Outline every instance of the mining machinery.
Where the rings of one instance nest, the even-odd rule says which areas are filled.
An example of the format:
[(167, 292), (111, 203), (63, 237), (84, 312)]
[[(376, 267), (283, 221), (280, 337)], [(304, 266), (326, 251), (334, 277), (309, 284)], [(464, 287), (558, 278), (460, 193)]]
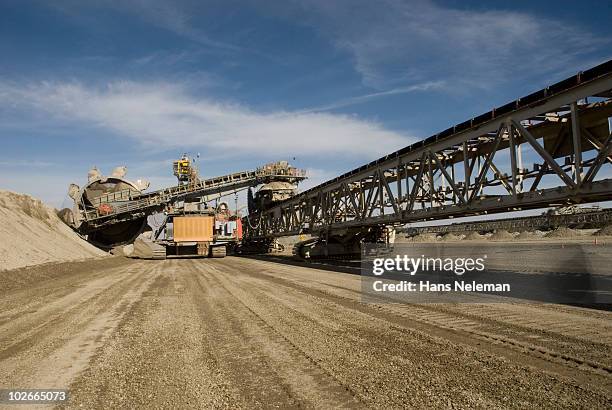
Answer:
[[(110, 247), (114, 245), (126, 243), (131, 241), (142, 232), (146, 225), (146, 214), (140, 212), (129, 217), (125, 217), (113, 220), (113, 216), (116, 212), (115, 205), (126, 203), (138, 196), (149, 187), (150, 183), (144, 180), (132, 181), (126, 178), (127, 167), (116, 167), (109, 176), (103, 176), (95, 166), (88, 173), (87, 183), (81, 188), (75, 184), (70, 185), (68, 194), (74, 202), (71, 212), (64, 213), (64, 221), (82, 235), (86, 236), (87, 240), (101, 247)], [(103, 226), (99, 226), (99, 222), (110, 221)], [(98, 226), (103, 229), (96, 229)]]
[(481, 114), (282, 201), (243, 217), (246, 243), (260, 244), (262, 250), (277, 237), (306, 234), (313, 238), (296, 245), (295, 254), (304, 258), (319, 256), (325, 257), (358, 255), (362, 242), (390, 241), (392, 228), (411, 223), (600, 202), (612, 200), (612, 59), (513, 101)]
[(188, 183), (193, 180), (197, 179), (197, 171), (193, 165), (192, 162), (186, 153), (178, 160), (173, 161), (173, 174), (177, 177), (179, 184), (184, 183)]
[(131, 181), (126, 178), (127, 168), (117, 167), (110, 176), (104, 176), (94, 167), (88, 174), (88, 182), (82, 188), (75, 184), (70, 184), (69, 195), (74, 201), (72, 212), (63, 213), (65, 221), (90, 242), (106, 250), (119, 245), (133, 243), (148, 227), (147, 220), (150, 215), (163, 215), (164, 220), (147, 238), (147, 242), (153, 243), (155, 257), (192, 255), (220, 257), (225, 256), (227, 245), (240, 239), (242, 229), (240, 217), (232, 215), (227, 206), (210, 206), (212, 202), (226, 195), (233, 194), (252, 187), (281, 183), (283, 187), (282, 197), (286, 199), (287, 187), (292, 186), (291, 192), (296, 192), (296, 185), (306, 178), (305, 171), (295, 168), (285, 161), (268, 164), (255, 169), (207, 179), (201, 179), (193, 162), (187, 155), (173, 162), (173, 171), (178, 185), (146, 193), (149, 183), (143, 180)]

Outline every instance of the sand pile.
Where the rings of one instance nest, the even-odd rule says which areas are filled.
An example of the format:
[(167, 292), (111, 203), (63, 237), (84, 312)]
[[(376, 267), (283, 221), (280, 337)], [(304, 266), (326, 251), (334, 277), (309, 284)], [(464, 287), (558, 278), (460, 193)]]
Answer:
[(412, 242), (436, 242), (437, 238), (436, 234), (428, 233), (424, 234), (420, 234), (413, 237), (412, 238)]
[(580, 232), (577, 231), (566, 227), (560, 227), (556, 229), (549, 232), (545, 234), (545, 237), (550, 238), (569, 238), (574, 237), (581, 236)]
[(462, 235), (458, 235), (453, 233), (446, 233), (442, 238), (443, 241), (453, 242), (454, 241), (459, 241), (462, 239)]
[(475, 231), (470, 231), (472, 232), (468, 232), (465, 237), (464, 240), (479, 240), (484, 239), (484, 236), (480, 235), (479, 233)]
[(597, 231), (594, 235), (599, 236), (612, 236), (612, 225), (608, 225)]
[(59, 219), (54, 210), (44, 205), (41, 201), (26, 195), (0, 190), (0, 270), (5, 270), (51, 262), (62, 262), (102, 256), (107, 254), (83, 240)]
[(527, 240), (538, 239), (540, 236), (536, 233), (532, 231), (522, 231), (514, 238), (517, 240)]
[(514, 235), (513, 235), (509, 232), (506, 230), (498, 230), (492, 234), (489, 238), (491, 240), (501, 241), (506, 240), (510, 240), (514, 239)]

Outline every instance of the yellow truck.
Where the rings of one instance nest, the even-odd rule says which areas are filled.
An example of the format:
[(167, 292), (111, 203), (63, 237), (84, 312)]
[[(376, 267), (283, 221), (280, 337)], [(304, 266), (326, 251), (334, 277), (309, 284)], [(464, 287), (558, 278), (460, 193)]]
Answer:
[(168, 215), (166, 222), (163, 227), (163, 231), (160, 229), (156, 235), (154, 242), (166, 248), (166, 257), (179, 256), (192, 256), (221, 258), (226, 256), (227, 241), (224, 241), (215, 230), (215, 218), (214, 214), (205, 214), (200, 213), (196, 214)]

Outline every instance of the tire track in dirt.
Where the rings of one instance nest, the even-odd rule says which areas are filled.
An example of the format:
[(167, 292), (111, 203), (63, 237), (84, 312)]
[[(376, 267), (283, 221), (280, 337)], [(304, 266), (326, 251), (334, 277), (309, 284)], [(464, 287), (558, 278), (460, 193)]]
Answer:
[[(496, 303), (487, 305), (477, 304), (458, 304), (454, 305), (426, 304), (394, 304), (370, 305), (386, 312), (404, 317), (410, 317), (417, 321), (437, 325), (443, 328), (464, 331), (481, 339), (503, 344), (511, 348), (554, 362), (593, 371), (605, 375), (610, 375), (612, 366), (609, 361), (612, 353), (612, 345), (607, 343), (612, 322), (601, 318), (600, 312), (596, 312), (595, 318), (587, 317), (578, 308), (578, 315), (565, 314), (544, 308), (521, 304), (503, 304)], [(324, 277), (321, 281), (309, 275), (298, 276), (295, 269), (273, 263), (266, 266), (268, 273), (275, 277), (282, 273), (283, 279), (307, 288), (313, 288), (324, 293), (355, 301), (361, 301), (359, 277), (351, 277), (348, 281), (343, 278), (346, 286), (340, 286), (329, 282), (338, 281), (338, 277), (329, 272), (321, 271)], [(483, 307), (478, 310), (475, 306)], [(265, 270), (258, 271), (265, 274)]]
[(108, 275), (113, 271), (120, 269), (135, 272), (128, 266), (139, 262), (127, 260), (123, 258), (104, 258), (106, 259), (69, 263), (51, 264), (19, 269), (12, 271), (0, 273), (0, 292), (3, 296), (0, 302), (0, 327), (5, 323), (17, 317), (22, 317), (24, 312), (33, 313), (50, 303), (73, 292), (78, 288), (92, 281)]
[(47, 296), (40, 299), (32, 297), (35, 302), (26, 306), (21, 311), (13, 312), (13, 318), (8, 324), (0, 326), (1, 335), (0, 340), (0, 359), (9, 356), (19, 348), (25, 348), (63, 322), (68, 317), (75, 312), (80, 312), (83, 306), (95, 306), (95, 303), (107, 297), (106, 292), (111, 292), (117, 288), (129, 287), (139, 280), (139, 275), (134, 275), (131, 271), (124, 268), (116, 268), (90, 281), (68, 287), (65, 292), (54, 294), (54, 298)]
[(188, 270), (190, 261), (180, 260), (155, 261), (157, 272), (155, 279), (137, 301), (132, 305), (108, 340), (97, 352), (86, 370), (70, 385), (72, 396), (67, 408), (218, 408), (241, 407), (210, 351), (205, 322), (198, 313), (194, 299), (194, 291)]
[[(351, 391), (323, 369), (297, 346), (284, 337), (265, 321), (228, 287), (224, 278), (227, 274), (218, 270), (213, 263), (199, 268), (200, 274), (195, 277), (203, 295), (202, 312), (205, 317), (212, 318), (213, 334), (217, 342), (214, 347), (221, 360), (227, 367), (227, 371), (241, 386), (240, 393), (251, 406), (280, 407), (357, 408), (361, 406)], [(248, 356), (248, 362), (241, 359)]]
[(66, 388), (72, 379), (85, 368), (96, 349), (101, 346), (125, 313), (128, 306), (135, 301), (151, 279), (146, 270), (140, 265), (140, 273), (134, 274), (134, 270), (128, 265), (101, 272), (90, 282), (84, 281), (77, 287), (71, 288), (72, 292), (65, 294), (52, 301), (45, 297), (46, 303), (33, 312), (29, 307), (16, 317), (2, 326), (3, 333), (0, 337), (0, 385), (7, 387), (32, 388)]
[[(248, 263), (242, 264), (232, 261), (228, 268), (233, 269), (237, 277), (245, 276), (250, 279), (243, 280), (243, 287), (252, 288), (254, 279), (271, 282), (270, 291), (277, 294), (289, 293), (292, 289), (344, 307), (349, 311), (353, 311), (356, 318), (360, 312), (369, 316), (386, 322), (391, 326), (402, 332), (420, 331), (431, 337), (443, 338), (453, 343), (459, 343), (482, 352), (486, 355), (510, 359), (513, 363), (532, 368), (536, 367), (538, 372), (544, 371), (546, 375), (552, 371), (562, 376), (565, 380), (564, 384), (573, 385), (575, 380), (590, 385), (604, 401), (609, 399), (610, 390), (609, 385), (610, 377), (589, 374), (576, 376), (575, 368), (571, 368), (526, 355), (523, 350), (511, 351), (497, 340), (474, 340), (474, 335), (466, 334), (459, 329), (440, 328), (440, 324), (423, 326), (422, 322), (413, 317), (399, 317), (398, 313), (388, 310), (380, 306), (364, 305), (355, 300), (351, 300), (301, 286), (297, 286), (292, 282), (272, 276), (270, 272), (261, 273), (261, 269), (248, 268)], [(301, 318), (294, 321), (298, 322), (305, 319)], [(280, 286), (283, 288), (274, 290)]]

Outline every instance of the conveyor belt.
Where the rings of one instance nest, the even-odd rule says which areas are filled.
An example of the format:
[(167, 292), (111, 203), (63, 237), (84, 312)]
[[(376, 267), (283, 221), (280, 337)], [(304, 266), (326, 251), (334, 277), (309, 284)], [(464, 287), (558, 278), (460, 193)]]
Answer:
[[(454, 126), (423, 140), (387, 155), (310, 189), (263, 212), (249, 215), (244, 224), (248, 238), (267, 238), (308, 232), (315, 234), (358, 227), (395, 224), (541, 208), (559, 205), (604, 201), (612, 199), (612, 180), (608, 179), (612, 153), (609, 119), (612, 115), (612, 64), (611, 60)], [(531, 156), (522, 158), (522, 150), (529, 151)]]

